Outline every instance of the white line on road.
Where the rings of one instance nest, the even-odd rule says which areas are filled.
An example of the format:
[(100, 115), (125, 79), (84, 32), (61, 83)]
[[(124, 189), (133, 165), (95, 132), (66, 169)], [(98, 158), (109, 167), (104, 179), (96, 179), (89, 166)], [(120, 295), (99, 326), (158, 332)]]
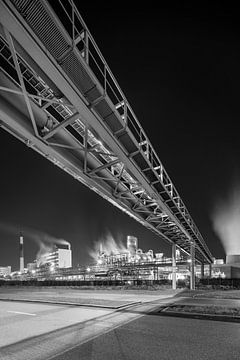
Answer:
[(15, 311), (6, 311), (9, 313), (21, 314), (26, 315), (32, 316), (36, 316), (36, 314), (23, 312)]

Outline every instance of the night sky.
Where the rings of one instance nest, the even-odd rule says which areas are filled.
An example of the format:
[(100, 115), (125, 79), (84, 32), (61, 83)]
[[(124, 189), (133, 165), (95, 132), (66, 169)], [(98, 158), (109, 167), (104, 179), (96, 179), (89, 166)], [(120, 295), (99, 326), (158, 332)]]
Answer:
[[(213, 230), (211, 219), (212, 210), (217, 200), (229, 193), (233, 180), (240, 179), (239, 104), (239, 87), (240, 82), (239, 57), (240, 53), (238, 20), (234, 16), (236, 9), (225, 8), (217, 4), (211, 7), (183, 5), (154, 7), (150, 2), (132, 9), (119, 2), (119, 7), (114, 3), (100, 2), (91, 6), (84, 3), (78, 7), (81, 14), (150, 140), (213, 255), (217, 258), (225, 256), (221, 242)], [(11, 265), (14, 270), (19, 268), (18, 231), (28, 228), (35, 229), (57, 238), (62, 238), (72, 243), (73, 257), (73, 265), (91, 263), (88, 251), (99, 238), (103, 237), (109, 232), (118, 240), (125, 242), (127, 234), (138, 236), (139, 245), (144, 251), (150, 249), (170, 255), (170, 246), (158, 237), (96, 194), (30, 149), (0, 128), (0, 147), (1, 169), (0, 184), (1, 192), (0, 215), (0, 239), (1, 243), (0, 266)], [(25, 263), (32, 261), (35, 257), (38, 250), (38, 245), (26, 237), (25, 242)], [(12, 231), (7, 231), (5, 226), (12, 227)]]

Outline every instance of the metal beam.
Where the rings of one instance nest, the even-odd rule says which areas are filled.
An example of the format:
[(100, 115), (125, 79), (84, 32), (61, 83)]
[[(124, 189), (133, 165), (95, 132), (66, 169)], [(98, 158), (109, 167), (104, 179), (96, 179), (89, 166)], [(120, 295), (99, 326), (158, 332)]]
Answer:
[(112, 166), (120, 162), (120, 160), (118, 159), (111, 161), (105, 164), (104, 164), (101, 166), (92, 170), (89, 172), (86, 173), (90, 176), (98, 172), (110, 167), (111, 166)]
[(22, 75), (20, 67), (18, 61), (14, 45), (13, 40), (8, 30), (4, 27), (4, 31), (8, 42), (13, 59), (16, 71), (17, 71), (18, 76), (22, 91), (25, 101), (29, 114), (33, 127), (35, 135), (38, 136), (40, 136), (39, 135), (36, 123), (31, 106), (27, 93)]
[[(26, 94), (28, 97), (29, 98), (40, 100), (45, 102), (49, 104), (53, 104), (66, 106), (71, 108), (75, 108), (69, 103), (67, 103), (63, 101), (61, 102), (57, 99), (51, 98), (53, 99), (50, 99), (46, 97), (41, 96), (33, 94), (30, 94), (30, 93), (26, 91)], [(5, 86), (0, 86), (0, 90), (3, 91), (8, 92), (19, 95), (24, 96), (24, 94), (22, 91), (9, 88), (3, 87)], [(43, 108), (42, 105), (41, 108)]]
[(64, 127), (65, 127), (72, 123), (76, 120), (80, 118), (80, 117), (79, 113), (76, 113), (74, 114), (57, 125), (45, 135), (42, 137), (45, 141), (46, 140), (51, 137), (61, 129)]

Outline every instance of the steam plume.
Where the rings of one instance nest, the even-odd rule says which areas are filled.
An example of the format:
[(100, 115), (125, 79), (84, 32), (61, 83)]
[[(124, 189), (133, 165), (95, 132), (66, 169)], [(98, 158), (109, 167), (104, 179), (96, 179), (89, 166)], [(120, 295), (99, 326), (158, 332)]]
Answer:
[(212, 217), (214, 230), (219, 237), (225, 250), (226, 255), (240, 254), (240, 186), (235, 187), (232, 192), (227, 198), (226, 200), (220, 200), (216, 205)]
[(103, 237), (94, 243), (94, 248), (89, 250), (89, 255), (96, 261), (98, 257), (100, 251), (105, 253), (107, 256), (122, 253), (126, 253), (129, 251), (128, 250), (120, 240), (117, 243), (109, 232), (105, 237)]

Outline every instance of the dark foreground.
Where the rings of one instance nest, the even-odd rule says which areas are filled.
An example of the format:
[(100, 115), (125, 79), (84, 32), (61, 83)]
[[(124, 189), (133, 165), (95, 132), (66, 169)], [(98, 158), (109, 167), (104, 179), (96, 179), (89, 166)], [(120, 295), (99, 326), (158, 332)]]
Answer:
[(240, 324), (221, 323), (212, 321), (161, 317), (157, 315), (147, 315), (137, 320), (129, 323), (69, 351), (61, 355), (54, 357), (55, 360), (116, 360), (149, 360), (172, 360), (239, 360), (240, 346), (239, 340), (240, 328)]
[[(232, 360), (239, 359), (240, 347), (240, 322), (230, 322), (226, 320), (212, 317), (200, 317), (175, 314), (162, 313), (162, 309), (172, 304), (207, 306), (211, 304), (226, 308), (233, 305), (239, 307), (239, 300), (235, 298), (227, 299), (205, 298), (202, 294), (192, 297), (183, 292), (175, 294), (171, 291), (148, 292), (100, 291), (77, 291), (53, 289), (37, 289), (31, 292), (24, 290), (2, 289), (0, 307), (0, 360), (82, 360), (86, 359), (97, 360), (137, 360), (141, 359), (152, 360), (172, 359), (177, 360), (220, 360)], [(54, 299), (61, 299), (62, 304), (54, 304)], [(65, 303), (66, 299), (75, 303), (71, 305)], [(41, 298), (50, 301), (50, 303), (41, 302)], [(28, 301), (23, 301), (23, 297), (28, 297)]]

